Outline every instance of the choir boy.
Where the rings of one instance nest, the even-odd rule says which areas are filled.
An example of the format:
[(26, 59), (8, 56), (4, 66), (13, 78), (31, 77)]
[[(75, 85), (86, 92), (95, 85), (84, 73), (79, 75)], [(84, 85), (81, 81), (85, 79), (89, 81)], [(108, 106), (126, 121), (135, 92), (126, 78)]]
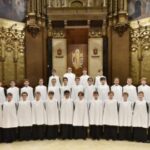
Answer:
[(58, 100), (54, 98), (54, 93), (53, 91), (49, 91), (48, 93), (48, 97), (46, 103), (45, 102), (46, 110), (47, 122), (46, 126), (47, 124), (47, 128), (46, 135), (47, 139), (56, 139), (58, 137), (58, 133), (59, 119), (59, 113)]
[[(95, 78), (95, 86), (96, 88), (101, 85), (100, 79), (104, 77), (106, 78), (107, 77), (103, 76), (103, 72), (100, 68), (100, 70), (98, 70), (97, 76)], [(106, 83), (107, 85), (107, 82)]]
[(33, 126), (32, 131), (33, 140), (43, 140), (45, 137), (45, 133), (46, 135), (45, 131), (46, 119), (46, 113), (43, 101), (41, 99), (41, 94), (40, 92), (36, 92), (35, 94), (35, 98), (33, 102), (32, 100), (32, 122)]
[(71, 96), (73, 100), (77, 100), (78, 98), (78, 93), (80, 92), (84, 92), (84, 88), (80, 83), (80, 78), (78, 77), (76, 77), (75, 81), (75, 85), (72, 86), (72, 91)]
[(64, 77), (63, 78), (63, 82), (61, 88), (60, 86), (61, 98), (62, 100), (64, 96), (64, 93), (66, 90), (71, 92), (71, 86), (68, 85), (68, 78)]
[(74, 85), (75, 83), (75, 77), (76, 77), (74, 73), (72, 73), (72, 68), (70, 67), (68, 67), (67, 73), (65, 73), (63, 77), (67, 78), (68, 80), (68, 86), (70, 86), (70, 87)]
[(89, 125), (88, 112), (88, 107), (87, 102), (84, 98), (84, 94), (83, 92), (79, 92), (78, 95), (79, 98), (76, 100), (75, 101), (75, 107), (73, 119), (74, 136), (75, 139), (86, 139), (87, 137), (87, 129)]
[(83, 74), (80, 78), (80, 84), (85, 88), (87, 85), (88, 87), (88, 81), (89, 75), (87, 75), (87, 71), (84, 67), (83, 72)]
[(123, 92), (125, 92), (129, 94), (128, 100), (129, 99), (131, 102), (135, 102), (133, 101), (137, 100), (137, 93), (136, 88), (133, 84), (132, 86), (132, 78), (127, 78), (127, 86), (126, 84), (123, 88)]
[(97, 91), (94, 91), (93, 96), (93, 98), (90, 104), (89, 112), (90, 126), (90, 137), (93, 139), (98, 139), (102, 138), (103, 128), (103, 122), (101, 121), (103, 121), (102, 117), (103, 119), (103, 110), (104, 106), (103, 108), (104, 104), (103, 102), (99, 97), (99, 95)]
[(57, 86), (56, 81), (55, 77), (54, 79), (53, 77), (51, 80), (51, 86), (48, 87), (48, 92), (51, 91), (55, 92), (54, 93), (54, 98), (60, 103), (61, 94), (60, 91), (60, 86)]
[(35, 87), (35, 92), (40, 92), (41, 94), (41, 99), (44, 101), (48, 100), (47, 99), (47, 88), (44, 84), (44, 81), (41, 77), (41, 79), (39, 79), (39, 85)]
[(66, 90), (65, 92), (64, 90), (64, 99), (63, 97), (61, 101), (60, 114), (60, 119), (61, 129), (60, 127), (61, 137), (63, 139), (72, 139), (73, 137), (73, 129), (72, 125), (73, 121), (73, 101), (70, 97), (70, 91)]
[(139, 92), (138, 94), (138, 98), (134, 104), (133, 109), (134, 109), (133, 112), (132, 126), (133, 128), (133, 138), (135, 141), (142, 142), (146, 142), (147, 140), (147, 136), (148, 120), (148, 106), (145, 99), (144, 98), (144, 94), (143, 92)]
[(2, 119), (3, 136), (3, 141), (8, 143), (11, 142), (15, 141), (17, 136), (18, 121), (17, 116), (16, 103), (14, 102), (12, 93), (8, 93), (7, 95), (7, 99), (6, 102), (3, 103)]
[(119, 104), (119, 139), (122, 140), (131, 140), (131, 134), (132, 118), (132, 105), (131, 101), (128, 100), (128, 93), (123, 93), (123, 102), (122, 100)]
[(6, 99), (5, 94), (5, 90), (2, 86), (3, 84), (0, 80), (0, 103), (6, 102), (5, 101)]
[(26, 92), (28, 94), (28, 98), (30, 101), (34, 100), (33, 91), (33, 89), (30, 85), (30, 83), (28, 79), (25, 79), (24, 82), (24, 86), (25, 87), (21, 88), (21, 93)]
[(108, 85), (107, 84), (106, 78), (104, 77), (103, 77), (100, 79), (101, 85), (98, 86), (97, 89), (98, 92), (101, 100), (104, 101), (108, 99), (108, 93), (110, 90)]
[(104, 131), (104, 138), (108, 140), (110, 139), (115, 140), (117, 139), (117, 135), (118, 121), (118, 107), (117, 100), (116, 100), (113, 98), (114, 94), (111, 90), (108, 94), (108, 98), (109, 99), (105, 100), (104, 109), (103, 119)]
[(21, 95), (21, 100), (19, 101), (17, 115), (18, 119), (19, 135), (19, 140), (31, 140), (31, 136), (32, 124), (32, 119), (31, 104), (29, 100), (28, 99), (28, 94), (25, 92), (24, 91)]
[(52, 76), (49, 77), (48, 87), (52, 86), (52, 79), (56, 79), (56, 86), (60, 87), (61, 85), (59, 76), (57, 74), (55, 69), (53, 69), (52, 72)]
[(120, 83), (119, 85), (120, 81), (119, 78), (115, 78), (114, 81), (114, 85), (111, 86), (111, 91), (115, 92), (114, 93), (114, 98), (119, 102), (123, 101), (122, 100), (122, 93), (123, 89), (121, 85), (120, 87)]
[(85, 89), (85, 100), (87, 100), (88, 104), (90, 103), (93, 98), (93, 93), (96, 89), (93, 83), (93, 79), (94, 78), (90, 77), (88, 79), (88, 85)]
[(150, 86), (147, 85), (147, 80), (144, 76), (141, 80), (141, 84), (142, 85), (138, 86), (138, 92), (141, 92), (141, 90), (144, 94), (144, 99), (148, 102), (146, 103), (150, 103)]
[(19, 89), (20, 88), (16, 87), (16, 85), (15, 81), (12, 80), (10, 83), (10, 86), (7, 90), (7, 94), (10, 93), (13, 95), (13, 101), (18, 102), (19, 100)]

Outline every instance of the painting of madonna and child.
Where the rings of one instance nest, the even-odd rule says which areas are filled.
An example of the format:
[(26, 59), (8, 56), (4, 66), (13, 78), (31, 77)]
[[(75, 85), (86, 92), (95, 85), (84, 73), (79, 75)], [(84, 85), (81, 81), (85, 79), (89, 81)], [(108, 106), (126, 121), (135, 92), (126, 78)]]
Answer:
[(26, 10), (26, 1), (28, 0), (0, 0), (0, 18), (2, 18), (16, 21), (21, 22), (23, 22), (25, 20)]
[(131, 20), (143, 19), (144, 18), (150, 17), (150, 0), (129, 0), (128, 4), (128, 8), (129, 18)]

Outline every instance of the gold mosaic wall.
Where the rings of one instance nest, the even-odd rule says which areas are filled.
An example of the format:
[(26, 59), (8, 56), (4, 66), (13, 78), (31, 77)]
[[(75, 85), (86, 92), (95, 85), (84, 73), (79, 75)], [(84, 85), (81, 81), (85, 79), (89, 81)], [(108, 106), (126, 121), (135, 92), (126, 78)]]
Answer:
[(143, 19), (138, 21), (134, 21), (130, 23), (130, 44), (131, 42), (130, 48), (131, 64), (130, 69), (131, 67), (130, 73), (131, 71), (131, 76), (134, 80), (134, 83), (137, 84), (138, 84), (141, 77), (145, 77), (148, 78), (148, 82), (150, 83), (150, 18), (146, 18), (148, 19)]
[(24, 78), (25, 74), (25, 49), (24, 42), (25, 34), (24, 30), (25, 24), (12, 21), (4, 20), (5, 19), (0, 19), (0, 60), (0, 80), (4, 82), (4, 84), (9, 84), (7, 83), (11, 80), (15, 80), (19, 85), (21, 83)]

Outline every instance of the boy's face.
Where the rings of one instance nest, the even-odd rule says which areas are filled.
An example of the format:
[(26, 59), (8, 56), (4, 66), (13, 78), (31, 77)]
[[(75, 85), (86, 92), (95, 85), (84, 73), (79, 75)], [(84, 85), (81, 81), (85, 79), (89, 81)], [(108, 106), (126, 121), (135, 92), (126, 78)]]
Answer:
[(132, 79), (127, 79), (127, 84), (130, 85), (132, 84)]
[(67, 72), (68, 70), (68, 73), (70, 73), (72, 72), (72, 68), (68, 68)]
[(49, 94), (48, 97), (49, 95), (49, 99), (53, 99), (54, 95), (55, 94)]
[(16, 85), (14, 81), (11, 81), (10, 84), (11, 87), (14, 87)]
[(128, 100), (128, 95), (124, 94), (123, 96), (123, 100), (126, 101)]
[(115, 85), (119, 85), (119, 81), (120, 83), (119, 79), (115, 79), (114, 82)]
[(106, 80), (102, 80), (100, 81), (103, 86), (106, 82)]
[(39, 85), (43, 85), (44, 83), (43, 79), (40, 79), (39, 81)]
[(78, 95), (80, 96), (78, 96), (80, 100), (81, 100), (85, 97), (81, 94)]
[(144, 94), (143, 93), (139, 93), (138, 96), (139, 100), (142, 101), (144, 96)]
[(51, 81), (52, 85), (56, 85), (56, 79), (52, 79)]
[(24, 86), (29, 86), (29, 81), (25, 81), (24, 84)]
[(41, 96), (41, 94), (40, 93), (36, 93), (35, 95), (35, 99), (38, 100), (40, 100)]
[(27, 100), (27, 94), (22, 94), (22, 98), (24, 102), (25, 101)]
[(70, 97), (70, 93), (66, 93), (64, 96), (66, 96), (64, 97), (68, 99)]
[(83, 70), (83, 75), (86, 75), (87, 74), (87, 70)]
[(12, 101), (13, 96), (9, 95), (7, 96), (7, 100), (8, 102)]
[(94, 99), (97, 100), (99, 96), (98, 94), (93, 94)]
[(89, 79), (88, 82), (89, 85), (92, 85), (93, 84), (93, 80), (91, 79)]
[(109, 99), (113, 99), (114, 95), (114, 93), (113, 95), (112, 93), (108, 95)]
[(68, 82), (68, 80), (66, 79), (64, 79), (63, 82), (66, 86)]
[(147, 83), (146, 80), (141, 80), (141, 84), (144, 85), (148, 84)]
[(80, 79), (75, 79), (75, 82), (78, 86), (80, 83)]

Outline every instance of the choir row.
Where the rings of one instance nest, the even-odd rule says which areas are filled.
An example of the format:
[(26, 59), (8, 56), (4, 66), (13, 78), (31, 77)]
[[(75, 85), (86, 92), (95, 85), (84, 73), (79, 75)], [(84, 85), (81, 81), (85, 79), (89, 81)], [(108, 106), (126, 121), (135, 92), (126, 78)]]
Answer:
[[(85, 99), (89, 102), (93, 97), (93, 93), (95, 90), (98, 91), (100, 99), (104, 101), (108, 98), (108, 94), (109, 90), (114, 92), (114, 97), (118, 102), (122, 100), (122, 93), (126, 91), (129, 95), (128, 99), (133, 102), (136, 101), (137, 97), (137, 92), (141, 92), (140, 91), (144, 92), (144, 97), (145, 99), (149, 104), (150, 100), (150, 86), (147, 85), (145, 77), (141, 79), (141, 85), (139, 85), (137, 89), (132, 83), (132, 79), (130, 78), (127, 79), (127, 83), (126, 85), (122, 87), (119, 83), (119, 78), (115, 78), (113, 83), (115, 84), (110, 87), (107, 83), (107, 81), (105, 77), (100, 77), (99, 82), (97, 86), (93, 84), (93, 79), (90, 77), (86, 78), (82, 77), (82, 81), (81, 83), (81, 78), (77, 77), (75, 79), (75, 84), (69, 85), (68, 82), (69, 77), (63, 77), (63, 83), (61, 87), (59, 80), (59, 77), (55, 75), (50, 77), (50, 81), (51, 85), (50, 83), (47, 90), (47, 88), (44, 84), (43, 78), (39, 80), (39, 85), (35, 87), (35, 92), (40, 92), (41, 94), (41, 98), (44, 102), (47, 98), (47, 94), (50, 90), (54, 92), (54, 97), (60, 102), (64, 95), (64, 90), (69, 90), (71, 93), (71, 98), (74, 100), (78, 98), (78, 93), (80, 92), (84, 92), (85, 94)], [(30, 85), (29, 80), (25, 80), (24, 82), (24, 86), (20, 89), (15, 85), (15, 81), (11, 81), (10, 84), (10, 88), (6, 89), (6, 93), (12, 93), (14, 101), (18, 102), (20, 99), (20, 93), (27, 92), (28, 94), (28, 98), (31, 102), (34, 98), (34, 91), (32, 87)], [(1, 82), (0, 84), (0, 102), (2, 103), (6, 100), (5, 95), (5, 89), (3, 88)], [(84, 81), (83, 83), (83, 79), (85, 79)]]
[(78, 98), (74, 101), (70, 96), (70, 91), (64, 91), (64, 96), (60, 103), (58, 103), (58, 100), (54, 98), (54, 92), (50, 91), (47, 99), (44, 103), (41, 99), (41, 92), (36, 92), (35, 96), (35, 100), (31, 102), (28, 100), (28, 96), (27, 92), (23, 92), (21, 95), (22, 100), (17, 103), (13, 101), (13, 95), (10, 93), (7, 94), (7, 101), (0, 105), (0, 138), (1, 142), (11, 142), (17, 139), (22, 140), (35, 140), (47, 138), (50, 139), (62, 138), (63, 139), (86, 139), (88, 136), (88, 130), (89, 128), (90, 137), (93, 139), (98, 139), (102, 138), (116, 140), (119, 133), (119, 140), (131, 140), (143, 142), (147, 142), (150, 138), (150, 123), (149, 104), (145, 101), (143, 92), (139, 92), (138, 95), (137, 101), (133, 103), (128, 100), (128, 93), (123, 93), (123, 101), (119, 103), (114, 98), (114, 92), (108, 92), (108, 98), (103, 102), (99, 97), (99, 93), (96, 91), (93, 92), (93, 97), (90, 104), (86, 101), (83, 91), (78, 93)]

